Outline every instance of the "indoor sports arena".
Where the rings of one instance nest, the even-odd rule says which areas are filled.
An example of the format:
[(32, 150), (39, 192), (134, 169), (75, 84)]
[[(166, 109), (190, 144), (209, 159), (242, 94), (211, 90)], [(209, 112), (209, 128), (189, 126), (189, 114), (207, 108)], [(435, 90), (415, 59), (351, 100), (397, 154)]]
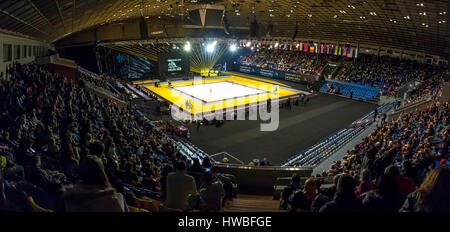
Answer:
[[(0, 210), (7, 215), (17, 212), (48, 213), (89, 212), (154, 213), (155, 227), (164, 217), (176, 232), (195, 228), (216, 231), (233, 227), (276, 231), (276, 227), (312, 217), (332, 217), (326, 212), (390, 212), (393, 218), (403, 213), (450, 212), (450, 161), (449, 144), (450, 52), (449, 1), (359, 0), (23, 0), (15, 1), (1, 0), (0, 6)], [(240, 212), (257, 218), (242, 218)], [(308, 212), (301, 216), (288, 212)], [(168, 217), (164, 213), (179, 213)]]

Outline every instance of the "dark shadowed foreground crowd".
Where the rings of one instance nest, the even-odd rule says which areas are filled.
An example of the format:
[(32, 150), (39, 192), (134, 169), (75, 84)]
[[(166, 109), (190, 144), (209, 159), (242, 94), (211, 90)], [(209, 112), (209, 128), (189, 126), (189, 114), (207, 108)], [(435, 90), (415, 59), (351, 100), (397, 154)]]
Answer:
[[(423, 110), (404, 114), (397, 119), (390, 122), (384, 122), (360, 143), (346, 153), (342, 161), (336, 161), (331, 168), (314, 178), (308, 179), (302, 187), (299, 177), (294, 176), (290, 185), (282, 192), (282, 206), (291, 211), (312, 211), (325, 212), (348, 211), (377, 211), (425, 212), (442, 211), (450, 212), (450, 155), (448, 151), (449, 142), (448, 111), (448, 103), (442, 104), (437, 102), (429, 105)], [(334, 185), (330, 188), (320, 189), (321, 180), (325, 177), (334, 177)]]
[(214, 211), (220, 210), (223, 200), (230, 196), (228, 180), (204, 168), (212, 168), (208, 158), (202, 161), (189, 159), (180, 153), (174, 141), (164, 133), (160, 131), (134, 110), (127, 106), (122, 107), (110, 99), (98, 97), (89, 91), (81, 80), (72, 80), (45, 70), (34, 64), (24, 64), (14, 63), (0, 79), (0, 209), (14, 211), (33, 211), (30, 198), (41, 207), (55, 211), (128, 211), (134, 203), (133, 199), (145, 197), (162, 201), (168, 209), (179, 210), (188, 210), (188, 199), (197, 204), (189, 204), (190, 209)]

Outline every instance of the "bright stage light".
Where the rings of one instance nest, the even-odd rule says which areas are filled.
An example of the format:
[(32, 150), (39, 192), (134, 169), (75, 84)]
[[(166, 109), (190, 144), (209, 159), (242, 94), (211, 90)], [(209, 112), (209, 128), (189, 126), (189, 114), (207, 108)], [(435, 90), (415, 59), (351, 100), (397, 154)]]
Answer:
[(209, 44), (208, 46), (207, 44), (206, 51), (210, 53), (214, 52), (215, 48), (214, 44)]
[(184, 49), (186, 51), (190, 51), (191, 50), (191, 46), (189, 42), (189, 41), (185, 44)]
[(246, 46), (247, 44), (247, 47), (250, 47), (251, 43), (252, 42), (247, 42)]
[(235, 52), (237, 50), (237, 46), (234, 44), (233, 43), (230, 47), (230, 51), (233, 52)]
[(279, 42), (275, 43), (275, 47), (278, 47), (279, 43), (277, 43)]

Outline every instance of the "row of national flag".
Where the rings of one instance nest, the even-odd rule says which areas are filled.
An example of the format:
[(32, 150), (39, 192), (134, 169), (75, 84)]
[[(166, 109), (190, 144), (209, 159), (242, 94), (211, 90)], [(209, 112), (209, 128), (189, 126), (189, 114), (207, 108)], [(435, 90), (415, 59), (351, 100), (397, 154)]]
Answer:
[[(255, 45), (258, 48), (269, 48), (281, 50), (294, 50), (312, 53), (327, 54), (347, 57), (352, 58), (357, 58), (359, 55), (359, 48), (348, 45), (345, 46), (332, 44), (308, 43), (303, 43), (303, 42), (296, 44), (288, 43), (290, 44), (281, 44), (271, 41), (263, 41), (253, 45)], [(241, 42), (240, 45), (245, 46), (246, 42)]]

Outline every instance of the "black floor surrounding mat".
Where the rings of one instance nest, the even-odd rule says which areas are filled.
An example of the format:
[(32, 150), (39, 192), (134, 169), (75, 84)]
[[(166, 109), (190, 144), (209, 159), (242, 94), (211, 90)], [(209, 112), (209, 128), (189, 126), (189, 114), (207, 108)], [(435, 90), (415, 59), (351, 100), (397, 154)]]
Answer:
[(375, 104), (320, 93), (311, 99), (306, 106), (293, 106), (291, 110), (284, 108), (280, 109), (280, 115), (279, 126), (277, 130), (272, 132), (264, 132), (260, 131), (260, 122), (248, 120), (242, 121), (227, 121), (221, 127), (209, 126), (201, 126), (197, 132), (195, 124), (186, 125), (189, 129), (191, 133), (191, 142), (206, 152), (211, 155), (220, 152), (227, 152), (245, 163), (247, 163), (256, 158), (261, 159), (265, 157), (274, 165), (278, 165), (283, 161), (304, 149), (318, 142), (332, 133), (345, 127), (369, 112), (375, 108)]

